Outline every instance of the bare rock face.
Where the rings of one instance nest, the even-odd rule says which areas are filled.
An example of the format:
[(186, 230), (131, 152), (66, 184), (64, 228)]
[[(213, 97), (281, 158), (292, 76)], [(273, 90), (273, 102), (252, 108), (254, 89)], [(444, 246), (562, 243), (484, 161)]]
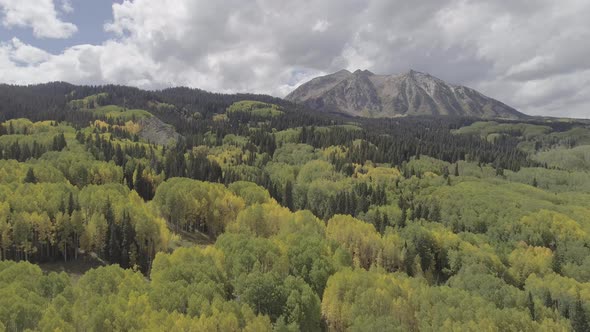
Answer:
[(168, 145), (173, 144), (179, 140), (180, 136), (175, 130), (174, 127), (163, 122), (154, 116), (147, 118), (143, 118), (139, 120), (139, 124), (141, 128), (140, 132), (138, 133), (139, 137), (149, 142), (158, 144), (163, 145)]
[(345, 69), (330, 75), (315, 78), (299, 87), (288, 95), (286, 99), (293, 102), (304, 104), (313, 109), (330, 112), (339, 112), (357, 116), (380, 117), (393, 117), (409, 115), (445, 115), (468, 116), (487, 118), (519, 119), (527, 116), (498, 101), (467, 87), (452, 85), (430, 75), (412, 70), (406, 73), (398, 75), (377, 75), (367, 71), (356, 70), (353, 74)]

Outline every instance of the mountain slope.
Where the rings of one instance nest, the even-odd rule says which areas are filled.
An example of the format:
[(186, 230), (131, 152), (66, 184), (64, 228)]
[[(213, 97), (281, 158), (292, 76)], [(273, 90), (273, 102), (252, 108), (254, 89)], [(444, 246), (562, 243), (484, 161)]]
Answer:
[(515, 119), (527, 116), (498, 101), (467, 87), (452, 85), (430, 75), (411, 70), (407, 73), (396, 75), (377, 75), (367, 71), (356, 70), (353, 74), (345, 69), (333, 74), (316, 78), (302, 85), (285, 97), (287, 100), (305, 105), (313, 109), (330, 112), (343, 112), (351, 115), (377, 117), (392, 117), (408, 115), (449, 115)]

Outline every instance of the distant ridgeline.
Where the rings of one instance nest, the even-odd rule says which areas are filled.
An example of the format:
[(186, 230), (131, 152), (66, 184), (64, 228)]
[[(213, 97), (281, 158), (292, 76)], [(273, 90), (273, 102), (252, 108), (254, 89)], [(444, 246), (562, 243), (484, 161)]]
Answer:
[[(371, 120), (363, 118), (349, 118), (331, 114), (318, 113), (270, 96), (241, 94), (229, 95), (210, 93), (201, 90), (185, 88), (173, 88), (160, 91), (148, 91), (122, 86), (76, 86), (65, 83), (50, 83), (25, 87), (21, 86), (0, 85), (0, 119), (28, 118), (33, 121), (46, 120), (66, 121), (78, 128), (98, 120), (110, 126), (102, 126), (101, 130), (109, 130), (118, 135), (126, 135), (132, 138), (163, 144), (175, 141), (182, 135), (184, 147), (188, 149), (203, 142), (205, 134), (213, 128), (218, 141), (228, 134), (251, 135), (248, 123), (268, 122), (270, 128), (281, 130), (297, 127), (308, 127), (300, 141), (318, 147), (336, 144), (350, 144), (357, 139), (365, 139), (378, 147), (359, 153), (368, 155), (359, 158), (399, 165), (417, 153), (427, 154), (440, 159), (452, 162), (462, 159), (466, 156), (485, 163), (495, 162), (502, 168), (514, 169), (532, 163), (515, 147), (515, 143), (508, 140), (501, 143), (506, 146), (500, 149), (486, 141), (451, 134), (449, 130), (473, 122), (468, 118), (439, 118), (427, 117)], [(368, 130), (347, 131), (336, 125), (345, 125), (351, 121)], [(314, 132), (313, 127), (332, 127), (329, 131)], [(138, 125), (131, 129), (129, 121)], [(127, 125), (129, 130), (119, 130)], [(146, 127), (150, 130), (142, 131)]]
[[(29, 86), (0, 85), (0, 330), (85, 331), (153, 330), (158, 331), (381, 331), (458, 330), (589, 331), (590, 305), (590, 123), (580, 120), (532, 118), (490, 121), (475, 117), (443, 116), (409, 116), (374, 119), (320, 111), (269, 96), (248, 94), (225, 95), (185, 88), (148, 91), (122, 86), (75, 86), (63, 82)], [(516, 114), (485, 98), (480, 109), (468, 103), (479, 98), (477, 93), (455, 87), (453, 94), (466, 93), (462, 110), (481, 110), (483, 115)], [(430, 92), (448, 88), (431, 78), (415, 74), (394, 81), (415, 80), (417, 85), (441, 84)], [(415, 93), (410, 114), (431, 109), (416, 102), (424, 95)], [(379, 83), (387, 84), (388, 77), (364, 77)], [(356, 80), (351, 73), (339, 73), (352, 85)], [(300, 89), (301, 95), (315, 95), (313, 91)], [(438, 111), (447, 102), (431, 105)]]

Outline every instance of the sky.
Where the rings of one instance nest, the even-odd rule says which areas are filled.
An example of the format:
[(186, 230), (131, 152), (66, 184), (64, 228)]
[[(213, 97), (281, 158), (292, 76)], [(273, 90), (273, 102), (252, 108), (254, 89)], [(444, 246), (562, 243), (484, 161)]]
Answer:
[(146, 89), (158, 89), (174, 86), (187, 86), (217, 92), (245, 92), (264, 93), (281, 97), (311, 78), (344, 69), (366, 69), (378, 74), (398, 74), (412, 69), (429, 73), (450, 83), (468, 86), (530, 115), (590, 118), (590, 0), (433, 0), (411, 1), (389, 0), (122, 0), (0, 0), (0, 83), (31, 84), (55, 81), (95, 85), (111, 83), (135, 86)]

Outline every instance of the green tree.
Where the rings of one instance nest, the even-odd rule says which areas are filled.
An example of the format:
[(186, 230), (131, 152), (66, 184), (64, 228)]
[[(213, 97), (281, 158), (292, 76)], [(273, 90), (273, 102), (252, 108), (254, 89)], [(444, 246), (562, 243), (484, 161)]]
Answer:
[(32, 167), (29, 167), (24, 180), (25, 183), (33, 183), (33, 184), (37, 183), (37, 179), (35, 175)]
[(529, 290), (527, 298), (527, 305), (531, 318), (531, 319), (536, 320), (535, 306), (533, 298), (531, 293)]
[(590, 330), (590, 326), (588, 322), (587, 315), (583, 306), (582, 301), (578, 296), (578, 299), (576, 300), (572, 310), (571, 309), (572, 314), (572, 318), (571, 318), (573, 330), (577, 332), (588, 331)]
[(291, 181), (287, 181), (285, 185), (285, 188), (283, 200), (283, 204), (292, 211), (294, 210), (293, 195), (293, 185)]

